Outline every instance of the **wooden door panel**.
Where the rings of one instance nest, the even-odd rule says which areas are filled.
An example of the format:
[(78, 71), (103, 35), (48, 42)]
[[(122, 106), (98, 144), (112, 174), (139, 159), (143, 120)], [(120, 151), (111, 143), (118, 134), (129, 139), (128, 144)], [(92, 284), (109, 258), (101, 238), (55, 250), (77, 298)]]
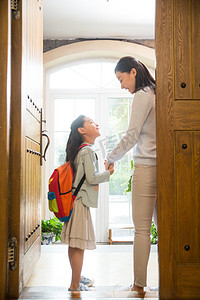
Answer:
[(192, 87), (191, 76), (192, 72), (191, 67), (191, 29), (190, 14), (191, 8), (190, 10), (191, 0), (175, 0), (174, 3), (174, 40), (175, 58), (176, 62), (175, 67), (175, 99), (192, 99)]
[(31, 247), (34, 242), (40, 235), (40, 209), (39, 211), (40, 203), (41, 180), (40, 161), (40, 145), (35, 142), (31, 141), (30, 139), (26, 138), (26, 154), (25, 163), (26, 167), (25, 190), (25, 236), (24, 238), (25, 242), (25, 253)]
[[(197, 225), (198, 231), (197, 240), (198, 246), (197, 244), (198, 250), (197, 255), (200, 263), (200, 221), (199, 223), (200, 217), (200, 132), (194, 132), (194, 172), (195, 174), (194, 179), (194, 183), (195, 187), (194, 188), (194, 192), (196, 207), (196, 211), (197, 215), (196, 217), (198, 221)], [(199, 285), (200, 287), (200, 284)]]
[(41, 243), (40, 234), (40, 224), (41, 220), (40, 216), (41, 190), (40, 142), (40, 127), (41, 117), (42, 97), (43, 73), (42, 71), (43, 65), (42, 61), (43, 53), (41, 45), (43, 44), (43, 30), (41, 25), (38, 33), (38, 24), (42, 25), (42, 9), (41, 11), (42, 0), (23, 1), (23, 15), (25, 20), (23, 24), (24, 40), (24, 83), (23, 96), (25, 100), (23, 115), (24, 126), (23, 129), (23, 137), (25, 141), (24, 146), (25, 160), (24, 167), (26, 171), (24, 173), (24, 182), (26, 182), (24, 199), (25, 212), (24, 221), (25, 225), (24, 238), (24, 272), (23, 276), (24, 284), (29, 277), (40, 254)]
[(43, 35), (43, 25), (42, 4), (42, 0), (25, 1), (24, 6), (25, 15), (24, 17), (27, 23), (25, 28), (23, 29), (26, 34), (26, 39), (27, 47), (25, 52), (26, 54), (27, 67), (26, 68), (26, 89), (27, 93), (26, 97), (27, 103), (27, 108), (30, 112), (32, 114), (39, 120), (39, 111), (41, 107), (42, 100), (41, 95), (41, 91), (43, 87)]
[(185, 265), (177, 265), (177, 271), (176, 269), (177, 275), (177, 295), (180, 295), (175, 299), (199, 299), (199, 295), (200, 295), (199, 291), (200, 283), (200, 270), (199, 265), (194, 265), (189, 264)]
[(25, 123), (26, 125), (24, 129), (24, 133), (25, 137), (29, 137), (30, 138), (38, 143), (40, 143), (40, 124), (39, 120), (36, 119), (31, 113), (27, 112), (26, 111), (24, 118)]
[(198, 204), (197, 199), (195, 195), (195, 179), (200, 174), (196, 174), (195, 162), (194, 145), (196, 145), (196, 140), (194, 137), (194, 132), (176, 132), (175, 171), (176, 175), (175, 179), (176, 185), (176, 208), (177, 214), (176, 218), (177, 236), (176, 240), (177, 242), (177, 263), (188, 262), (200, 262), (199, 251), (199, 239), (200, 233), (198, 229), (198, 225), (199, 221), (198, 217), (199, 213), (197, 210), (198, 208)]
[(193, 53), (193, 66), (192, 64), (194, 74), (193, 75), (193, 81), (194, 79), (193, 88), (193, 98), (196, 99), (200, 99), (200, 78), (199, 74), (200, 70), (200, 29), (199, 31), (200, 25), (200, 1), (193, 0), (192, 3), (192, 33)]
[[(26, 108), (37, 121), (40, 122), (40, 114), (41, 104), (41, 100), (40, 103), (38, 104), (37, 105), (34, 101), (34, 99), (38, 99), (35, 96), (31, 98), (29, 95), (27, 95), (26, 100)], [(28, 117), (29, 119), (29, 116)], [(28, 120), (27, 121), (28, 123)]]
[[(156, 71), (157, 120), (157, 153), (158, 175), (158, 217), (159, 249), (160, 299), (199, 299), (200, 291), (200, 169), (200, 96), (199, 90), (200, 66), (199, 58), (200, 12), (200, 1), (190, 0), (157, 0), (156, 5), (156, 58), (157, 62)], [(186, 83), (186, 87), (181, 87), (181, 83)]]
[(40, 248), (41, 244), (41, 238), (37, 238), (27, 252), (25, 253), (24, 258), (23, 278), (23, 282), (27, 283), (27, 282), (30, 277), (30, 273), (31, 275), (33, 271), (35, 266), (37, 263), (40, 257), (40, 252), (37, 250)]
[(20, 17), (19, 19), (12, 18), (12, 60), (11, 64), (12, 68), (12, 91), (11, 114), (11, 140), (10, 163), (11, 174), (10, 195), (10, 230), (9, 234), (16, 237), (18, 245), (17, 252), (17, 269), (13, 272), (9, 272), (8, 291), (8, 296), (12, 298), (17, 298), (31, 274), (40, 254), (41, 245), (40, 228), (41, 179), (40, 152), (40, 119), (43, 93), (42, 88), (43, 83), (42, 60), (43, 55), (42, 51), (43, 35), (42, 25), (39, 33), (37, 28), (38, 24), (42, 24), (42, 1), (39, 0), (19, 1)]
[(174, 101), (173, 106), (173, 128), (176, 130), (199, 130), (200, 126), (200, 105), (199, 101), (195, 100), (189, 101), (191, 100), (186, 100), (182, 101)]

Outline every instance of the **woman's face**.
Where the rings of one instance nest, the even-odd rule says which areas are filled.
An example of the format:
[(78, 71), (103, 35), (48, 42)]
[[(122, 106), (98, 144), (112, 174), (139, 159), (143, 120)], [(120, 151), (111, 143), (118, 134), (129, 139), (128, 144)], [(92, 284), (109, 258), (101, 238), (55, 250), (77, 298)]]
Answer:
[(132, 68), (130, 72), (130, 73), (123, 72), (123, 73), (119, 71), (116, 72), (116, 76), (120, 83), (122, 89), (128, 89), (131, 94), (133, 94), (135, 92), (136, 76), (137, 72), (136, 69)]

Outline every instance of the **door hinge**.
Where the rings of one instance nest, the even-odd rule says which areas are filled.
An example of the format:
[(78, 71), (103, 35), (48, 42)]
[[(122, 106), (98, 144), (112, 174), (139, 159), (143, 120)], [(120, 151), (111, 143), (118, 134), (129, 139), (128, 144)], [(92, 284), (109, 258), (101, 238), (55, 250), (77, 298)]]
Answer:
[(13, 238), (9, 239), (8, 244), (8, 258), (9, 268), (11, 271), (15, 271), (17, 267), (17, 240), (14, 236)]
[(19, 0), (10, 0), (11, 10), (12, 10), (12, 14), (15, 19), (19, 19), (20, 17), (20, 11), (19, 4)]

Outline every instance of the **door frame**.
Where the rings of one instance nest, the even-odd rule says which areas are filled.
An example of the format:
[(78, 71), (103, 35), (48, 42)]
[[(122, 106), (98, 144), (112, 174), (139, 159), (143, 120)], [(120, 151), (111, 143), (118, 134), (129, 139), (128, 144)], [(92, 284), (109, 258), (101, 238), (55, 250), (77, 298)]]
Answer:
[[(146, 64), (152, 67), (154, 66), (154, 61), (155, 53), (154, 49), (152, 49), (145, 47), (147, 51), (143, 56), (141, 49), (142, 46), (126, 42), (108, 41), (108, 47), (105, 47), (104, 41), (96, 41), (95, 46), (94, 45), (88, 50), (88, 43), (90, 44), (90, 42), (82, 43), (77, 43), (77, 49), (79, 49), (75, 54), (72, 50), (70, 54), (70, 59), (74, 60), (74, 58), (78, 53), (78, 55), (82, 54), (82, 49), (86, 56), (91, 57), (91, 51), (97, 54), (92, 54), (92, 55), (98, 57), (103, 53), (104, 57), (110, 57), (114, 56), (115, 58), (119, 58), (124, 55), (133, 55), (141, 57)], [(52, 65), (52, 60), (56, 60), (53, 52), (44, 55), (45, 61), (45, 67)], [(2, 231), (6, 233), (7, 229), (8, 218), (6, 218), (6, 211), (5, 213), (5, 222), (1, 223), (2, 227)], [(3, 206), (6, 210), (8, 203), (7, 196), (6, 194), (3, 202)], [(9, 111), (9, 91), (8, 89), (7, 102), (7, 106)], [(19, 42), (21, 38), (20, 34), (17, 38), (16, 46)], [(5, 0), (1, 0), (1, 4), (10, 3)], [(20, 79), (17, 74), (13, 74), (15, 79)], [(7, 250), (7, 236), (6, 239), (6, 246), (4, 241), (5, 248), (3, 249)], [(8, 178), (7, 176), (4, 178), (5, 182), (8, 182)], [(150, 53), (150, 57), (145, 55), (148, 51)], [(7, 128), (9, 128), (9, 120), (7, 120)], [(6, 282), (6, 276), (4, 276), (4, 282)], [(15, 62), (20, 64), (20, 61)], [(67, 54), (63, 52), (64, 56)], [(18, 96), (13, 94), (16, 98)], [(21, 143), (17, 142), (19, 143), (21, 148)], [(57, 61), (58, 64), (59, 57)], [(10, 8), (8, 11), (10, 12)], [(80, 48), (80, 44), (82, 44), (81, 46)], [(18, 259), (19, 262), (19, 256)]]
[(8, 195), (9, 173), (9, 138), (10, 116), (10, 75), (11, 77), (10, 68), (10, 42), (10, 21), (11, 23), (10, 14), (10, 1), (2, 0), (0, 3), (0, 31), (1, 35), (0, 44), (1, 53), (0, 60), (0, 83), (1, 106), (0, 113), (0, 138), (2, 142), (0, 149), (1, 172), (0, 181), (0, 200), (1, 206), (0, 239), (0, 263), (1, 267), (0, 280), (0, 298), (4, 300), (6, 296), (7, 284), (7, 256), (8, 234)]
[[(161, 299), (199, 299), (200, 291), (200, 262), (198, 254), (199, 248), (199, 220), (196, 213), (199, 209), (199, 190), (194, 187), (200, 184), (198, 180), (186, 181), (187, 176), (192, 180), (200, 168), (194, 153), (197, 148), (196, 140), (191, 138), (195, 131), (198, 135), (200, 131), (200, 121), (199, 117), (200, 107), (199, 87), (199, 79), (200, 71), (196, 69), (199, 61), (199, 38), (200, 34), (199, 27), (200, 1), (184, 0), (179, 1), (173, 0), (156, 0), (156, 54), (157, 66), (156, 70), (157, 122), (157, 148), (158, 192), (158, 219), (159, 241), (159, 290)], [(185, 164), (180, 164), (183, 160)]]
[[(89, 60), (94, 59), (98, 61), (104, 59), (117, 60), (124, 56), (135, 56), (142, 60), (150, 69), (155, 69), (155, 49), (133, 43), (113, 40), (97, 40), (93, 41), (89, 41), (79, 42), (59, 47), (44, 53), (43, 58), (44, 56), (44, 92), (45, 90), (43, 107), (46, 107), (45, 118), (46, 119), (48, 108), (46, 104), (46, 99), (48, 99), (49, 95), (46, 88), (49, 80), (48, 76), (50, 71), (54, 69), (58, 70), (63, 67), (64, 64), (71, 64), (76, 61), (85, 60)], [(101, 214), (106, 217), (108, 219), (108, 212), (106, 208), (102, 208)], [(43, 196), (42, 194), (43, 204), (46, 200), (46, 191), (43, 187)], [(46, 211), (43, 211), (42, 214), (43, 217), (47, 216)], [(105, 235), (100, 234), (101, 240), (105, 239)], [(100, 216), (97, 219), (98, 224), (100, 224)], [(113, 89), (109, 92), (113, 93)], [(101, 209), (101, 207), (99, 207), (99, 212)], [(48, 176), (45, 175), (47, 180)], [(48, 158), (48, 152), (47, 154), (47, 160)]]

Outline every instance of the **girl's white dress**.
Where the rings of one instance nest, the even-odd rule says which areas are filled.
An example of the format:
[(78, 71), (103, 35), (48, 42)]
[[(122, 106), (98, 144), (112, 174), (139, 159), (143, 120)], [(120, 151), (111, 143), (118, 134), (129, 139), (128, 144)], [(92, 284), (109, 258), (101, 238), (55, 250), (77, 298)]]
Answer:
[(82, 203), (82, 201), (81, 197), (75, 199), (72, 214), (68, 223), (65, 222), (63, 228), (61, 236), (62, 240), (62, 242), (68, 244), (70, 247), (82, 249), (87, 249), (91, 250), (96, 248), (95, 235), (92, 221), (91, 217), (90, 208), (86, 206)]

